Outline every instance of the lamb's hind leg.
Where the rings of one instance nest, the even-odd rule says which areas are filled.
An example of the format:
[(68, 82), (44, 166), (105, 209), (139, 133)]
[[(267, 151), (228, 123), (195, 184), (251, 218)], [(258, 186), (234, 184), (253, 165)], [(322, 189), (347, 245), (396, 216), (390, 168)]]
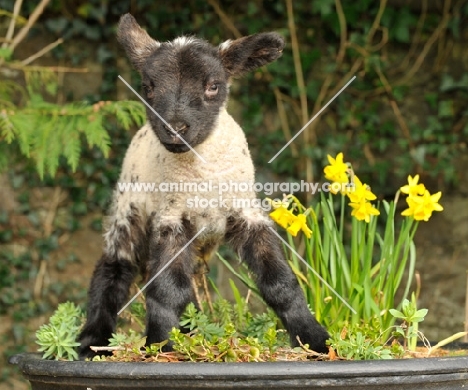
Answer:
[(266, 222), (256, 222), (249, 225), (243, 220), (231, 220), (228, 228), (227, 239), (234, 247), (256, 277), (258, 287), (265, 301), (277, 314), (290, 334), (291, 344), (296, 347), (298, 344), (297, 335), (303, 344), (308, 344), (311, 349), (317, 352), (327, 353), (328, 349), (325, 343), (329, 336), (328, 332), (321, 326), (311, 314), (307, 306), (304, 295), (291, 269), (285, 260), (279, 240)]
[(80, 334), (79, 339), (80, 343), (79, 354), (81, 359), (97, 355), (88, 347), (93, 346), (108, 346), (108, 341), (115, 329), (118, 311), (125, 305), (127, 299), (130, 286), (138, 271), (137, 263), (144, 257), (145, 247), (145, 221), (135, 206), (131, 204), (126, 214), (121, 218), (115, 217), (106, 235), (106, 243), (102, 257), (97, 264), (92, 277), (88, 295), (87, 321)]

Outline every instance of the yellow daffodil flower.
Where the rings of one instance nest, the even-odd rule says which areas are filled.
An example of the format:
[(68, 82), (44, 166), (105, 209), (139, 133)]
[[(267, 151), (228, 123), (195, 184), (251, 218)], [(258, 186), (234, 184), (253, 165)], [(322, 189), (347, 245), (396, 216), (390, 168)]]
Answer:
[(409, 175), (408, 178), (408, 184), (400, 188), (401, 192), (405, 194), (408, 194), (410, 197), (419, 195), (423, 195), (425, 191), (425, 187), (424, 184), (418, 184), (419, 179), (419, 175), (417, 173), (414, 177), (414, 178)]
[(328, 160), (330, 164), (324, 168), (325, 177), (329, 180), (333, 182), (344, 183), (348, 183), (348, 177), (347, 173), (348, 169), (348, 165), (343, 162), (343, 153), (339, 152), (335, 159), (329, 155), (327, 155)]
[(307, 237), (308, 238), (312, 237), (311, 236), (312, 232), (307, 225), (306, 219), (306, 215), (302, 214), (299, 214), (292, 223), (287, 229), (287, 230), (292, 236), (296, 236), (300, 229), (301, 230), (302, 230)]
[(443, 207), (438, 203), (442, 194), (440, 191), (432, 195), (431, 195), (427, 189), (426, 189), (422, 195), (418, 195), (410, 196), (406, 199), (409, 207), (401, 213), (404, 216), (410, 216), (419, 221), (423, 220), (428, 221), (431, 216), (433, 211), (442, 211)]
[(287, 229), (289, 225), (295, 221), (297, 217), (289, 210), (286, 208), (281, 206), (276, 209), (268, 215), (276, 222), (276, 223), (285, 229)]
[(349, 198), (352, 203), (359, 203), (362, 201), (371, 201), (377, 199), (376, 195), (372, 193), (368, 185), (362, 183), (358, 177), (354, 175), (352, 180), (354, 185), (349, 187), (346, 192), (346, 194)]
[(353, 208), (351, 215), (355, 217), (356, 219), (361, 220), (365, 220), (365, 222), (369, 223), (370, 221), (370, 216), (373, 215), (378, 215), (381, 213), (376, 208), (372, 206), (372, 204), (364, 199), (362, 199), (358, 202), (354, 203), (354, 202), (348, 204)]

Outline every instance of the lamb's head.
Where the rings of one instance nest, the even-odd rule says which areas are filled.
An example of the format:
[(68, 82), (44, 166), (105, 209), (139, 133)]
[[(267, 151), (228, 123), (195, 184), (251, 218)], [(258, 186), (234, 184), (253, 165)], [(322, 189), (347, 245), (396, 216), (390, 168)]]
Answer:
[[(142, 78), (143, 96), (149, 104), (189, 145), (193, 147), (203, 142), (215, 128), (220, 109), (226, 104), (230, 78), (239, 76), (275, 60), (280, 57), (284, 46), (283, 38), (275, 33), (261, 33), (225, 42), (216, 47), (203, 40), (192, 37), (179, 37), (171, 42), (161, 43), (151, 38), (138, 24), (131, 14), (126, 14), (120, 20), (117, 35), (135, 69), (139, 71)], [(160, 141), (170, 152), (179, 153), (189, 151), (188, 146), (150, 110), (147, 109), (148, 120)]]

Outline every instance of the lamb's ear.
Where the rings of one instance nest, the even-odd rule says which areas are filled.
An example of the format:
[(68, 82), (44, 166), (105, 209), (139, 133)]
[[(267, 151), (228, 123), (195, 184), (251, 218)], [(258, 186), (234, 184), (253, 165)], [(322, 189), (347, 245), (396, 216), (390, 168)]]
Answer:
[(133, 16), (128, 13), (121, 17), (118, 25), (117, 34), (117, 39), (124, 48), (128, 57), (136, 70), (141, 71), (147, 57), (155, 50), (160, 47), (160, 43), (149, 36), (138, 24)]
[(268, 33), (260, 33), (237, 39), (233, 41), (229, 40), (219, 45), (219, 50), (222, 62), (224, 67), (230, 76), (235, 77), (240, 76), (259, 67), (274, 61), (281, 56), (284, 46), (284, 39), (277, 33), (272, 32)]

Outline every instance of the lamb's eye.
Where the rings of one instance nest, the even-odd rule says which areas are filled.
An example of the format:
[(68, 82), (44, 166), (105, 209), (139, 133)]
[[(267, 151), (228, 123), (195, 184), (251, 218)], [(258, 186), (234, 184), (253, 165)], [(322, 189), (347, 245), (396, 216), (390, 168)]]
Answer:
[(156, 95), (154, 93), (154, 89), (153, 87), (148, 85), (144, 85), (143, 88), (147, 98), (152, 98)]
[(212, 84), (208, 86), (207, 87), (205, 91), (205, 96), (209, 98), (216, 96), (218, 92), (218, 84)]

